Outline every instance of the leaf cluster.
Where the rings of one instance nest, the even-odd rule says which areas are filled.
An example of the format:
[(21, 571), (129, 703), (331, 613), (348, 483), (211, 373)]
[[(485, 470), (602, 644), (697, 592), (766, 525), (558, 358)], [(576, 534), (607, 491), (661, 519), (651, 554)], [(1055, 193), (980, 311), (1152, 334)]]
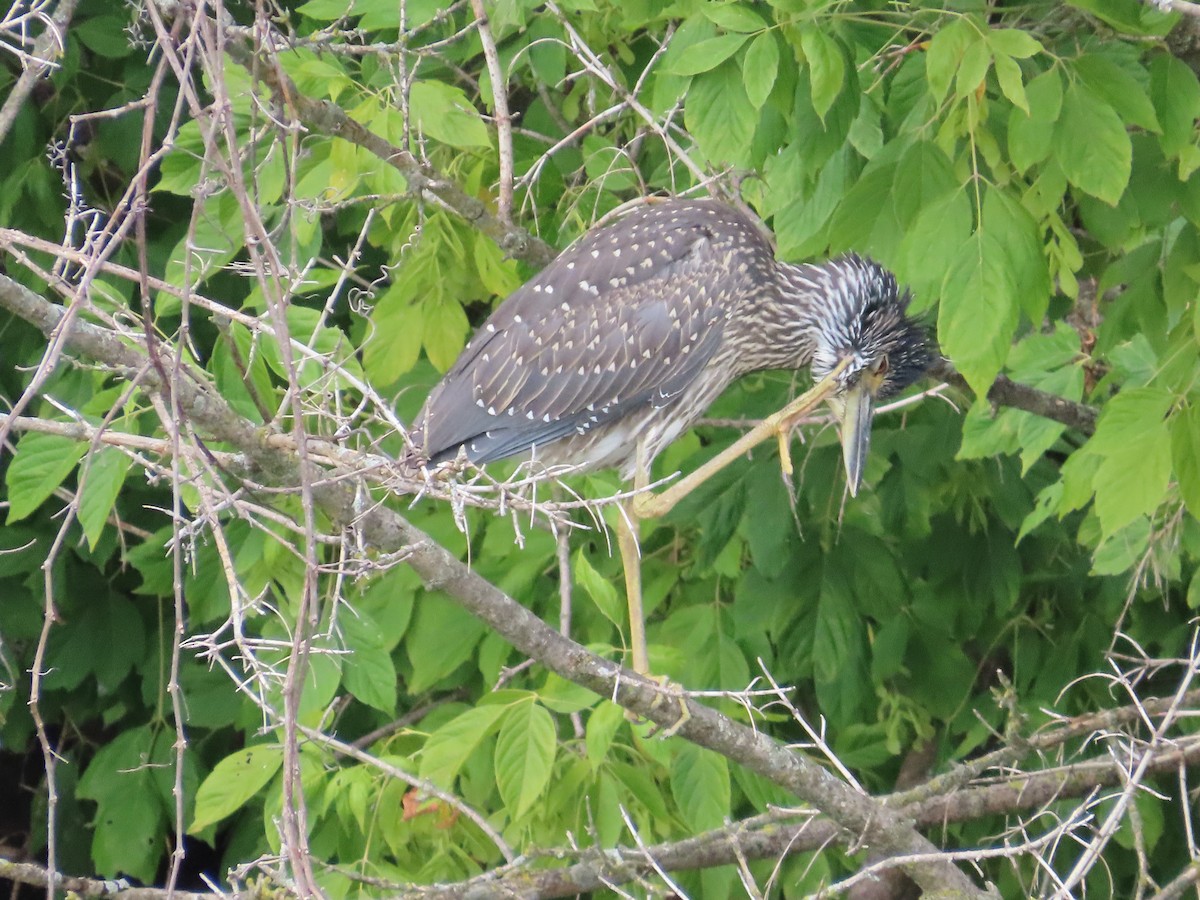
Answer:
[[(853, 250), (879, 258), (909, 287), (944, 351), (980, 398), (998, 374), (1101, 411), (1094, 435), (964, 395), (952, 406), (933, 399), (878, 417), (863, 495), (846, 503), (833, 429), (807, 429), (791, 484), (771, 450), (727, 471), (642, 536), (652, 668), (689, 687), (736, 692), (769, 671), (868, 790), (890, 790), (913, 749), (931, 745), (937, 771), (997, 746), (1053, 709), (1069, 714), (1112, 705), (1108, 683), (1088, 678), (1133, 646), (1145, 661), (1186, 657), (1200, 595), (1200, 141), (1200, 79), (1162, 43), (1176, 18), (1129, 0), (1020, 5), (769, 2), (510, 0), (489, 4), (489, 28), (507, 84), (493, 84), (469, 5), (385, 0), (308, 0), (275, 22), (289, 45), (266, 56), (304, 96), (330, 103), (490, 207), (500, 191), (500, 151), (512, 152), (516, 220), (558, 247), (634, 196), (708, 189), (747, 200), (772, 226), (781, 258), (800, 260)], [(293, 496), (214, 501), (239, 473), (229, 457), (186, 478), (132, 439), (171, 440), (158, 409), (120, 373), (59, 364), (24, 412), (59, 429), (23, 431), (2, 465), (6, 518), (0, 544), (0, 753), (40, 759), (30, 671), (40, 659), (38, 711), (63, 762), (56, 777), (60, 859), (77, 870), (160, 880), (180, 827), (231, 867), (281, 847), (284, 677), (303, 596), (318, 597), (298, 722), (348, 741), (409, 778), (307, 741), (299, 761), (320, 885), (332, 895), (375, 894), (379, 885), (460, 881), (501, 864), (504, 850), (466, 808), (522, 855), (548, 849), (676, 840), (795, 800), (773, 783), (688, 742), (652, 740), (613, 703), (524, 661), (444, 592), (395, 561), (373, 559)], [(413, 189), (403, 169), (340, 136), (289, 126), (289, 109), (229, 56), (206, 60), (203, 80), (162, 89), (147, 115), (131, 104), (151, 90), (150, 24), (84, 1), (45, 102), (24, 107), (6, 141), (0, 217), (14, 232), (59, 243), (65, 217), (117, 215), (121, 191), (136, 178), (143, 126), (169, 151), (154, 169), (145, 240), (115, 246), (110, 261), (158, 279), (148, 290), (111, 267), (90, 277), (88, 318), (146, 323), (129, 340), (158, 340), (251, 422), (394, 455), (403, 447), (382, 408), (407, 421), (490, 308), (533, 272), (456, 211)], [(621, 572), (598, 513), (578, 516), (565, 567), (555, 536), (526, 518), (420, 499), (411, 520), (549, 622), (571, 594), (571, 637), (617, 661), (626, 648)], [(1123, 832), (1088, 887), (1130, 896), (1147, 863), (1162, 878), (1188, 860), (1172, 801), (1140, 796), (1140, 832)], [(693, 469), (736, 436), (719, 420), (763, 418), (797, 390), (792, 372), (747, 377), (659, 460), (659, 475)], [(20, 398), (47, 350), (40, 334), (6, 318), (0, 394)], [(785, 896), (803, 895), (858, 867), (852, 855), (834, 851), (789, 857), (773, 875)], [(792, 714), (723, 698), (718, 707), (787, 743), (809, 740)], [(1034, 894), (1045, 873), (1027, 856), (987, 870), (1006, 895)], [(4, 236), (21, 280), (42, 290), (51, 283), (45, 251)], [(221, 108), (237, 150), (221, 149), (209, 114), (169, 112), (190, 90)], [(739, 876), (732, 865), (681, 877), (700, 896), (728, 896)], [(1001, 826), (989, 820), (945, 829), (949, 842), (984, 844)], [(1137, 689), (1171, 692), (1179, 671), (1147, 662)], [(606, 472), (569, 483), (584, 497), (609, 497), (621, 487)], [(130, 436), (124, 445), (93, 444), (68, 430), (81, 423)], [(271, 237), (278, 270), (252, 278), (260, 230)], [(507, 149), (492, 117), (503, 89), (516, 126)], [(119, 107), (118, 114), (70, 131), (68, 116)], [(48, 165), (45, 144), (70, 138), (66, 167)], [(177, 627), (203, 650), (176, 650)], [(376, 486), (363, 503), (399, 501)], [(64, 199), (64, 171), (83, 200)], [(748, 866), (765, 883), (773, 862)]]

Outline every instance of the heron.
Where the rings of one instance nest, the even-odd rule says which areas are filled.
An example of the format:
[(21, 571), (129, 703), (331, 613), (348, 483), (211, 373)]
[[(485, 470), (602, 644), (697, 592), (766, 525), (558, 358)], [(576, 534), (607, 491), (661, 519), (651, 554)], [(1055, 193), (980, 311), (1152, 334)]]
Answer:
[[(856, 495), (861, 482), (875, 404), (913, 383), (929, 365), (926, 330), (906, 314), (911, 296), (881, 264), (852, 253), (816, 265), (778, 262), (767, 239), (751, 216), (719, 201), (674, 199), (647, 203), (609, 225), (591, 230), (503, 301), (470, 339), (456, 361), (430, 393), (409, 434), (418, 460), (429, 468), (463, 457), (478, 465), (523, 454), (548, 467), (567, 466), (579, 471), (613, 467), (637, 488), (616, 525), (629, 607), (631, 664), (638, 674), (649, 674), (640, 581), (639, 520), (663, 514), (699, 482), (772, 434), (778, 437), (785, 469), (790, 469), (786, 442), (797, 419), (826, 400), (839, 424), (849, 494)], [(756, 370), (810, 367), (816, 386), (696, 471), (656, 496), (645, 491), (653, 458), (697, 420), (734, 379)]]

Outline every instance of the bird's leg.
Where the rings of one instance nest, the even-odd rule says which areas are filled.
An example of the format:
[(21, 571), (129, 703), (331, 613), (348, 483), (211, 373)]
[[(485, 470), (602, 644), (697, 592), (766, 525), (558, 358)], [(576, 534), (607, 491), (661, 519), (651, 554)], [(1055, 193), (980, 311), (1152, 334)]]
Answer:
[[(649, 482), (649, 467), (645, 458), (644, 442), (638, 441), (634, 483), (635, 497), (621, 505), (617, 519), (617, 540), (622, 562), (627, 597), (632, 665), (636, 673), (658, 681), (665, 690), (671, 688), (666, 677), (658, 678), (650, 674), (645, 628), (645, 620), (641, 585), (639, 527), (641, 518), (636, 508), (636, 498)], [(662, 733), (665, 738), (671, 736), (692, 716), (683, 697), (679, 696), (680, 718)], [(632, 714), (626, 714), (634, 721), (638, 718)]]
[(640, 571), (640, 550), (638, 532), (639, 519), (632, 502), (625, 502), (617, 514), (617, 539), (623, 568), (629, 616), (630, 641), (632, 654), (632, 664), (635, 672), (645, 675), (649, 672), (645, 633)]
[(823, 380), (779, 411), (769, 416), (723, 451), (663, 491), (657, 494), (640, 493), (635, 495), (633, 505), (637, 516), (641, 518), (659, 517), (667, 513), (690, 492), (735, 460), (772, 436), (778, 438), (784, 472), (790, 473), (792, 469), (787, 440), (790, 430), (799, 418), (808, 413), (837, 390), (838, 377), (850, 363), (850, 358), (841, 361)]

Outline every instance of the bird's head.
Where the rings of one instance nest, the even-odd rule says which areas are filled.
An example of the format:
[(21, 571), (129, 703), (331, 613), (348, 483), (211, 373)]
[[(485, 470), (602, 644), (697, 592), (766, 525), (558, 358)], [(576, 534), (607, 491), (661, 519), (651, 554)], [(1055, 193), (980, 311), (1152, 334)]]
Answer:
[(924, 328), (905, 315), (911, 295), (899, 289), (894, 275), (874, 261), (850, 254), (816, 267), (823, 296), (812, 306), (813, 356), (811, 366), (814, 380), (822, 380), (844, 360), (849, 361), (838, 377), (838, 388), (828, 401), (839, 421), (849, 490), (853, 496), (859, 487), (869, 444), (871, 423), (876, 402), (894, 395), (915, 381), (929, 366), (928, 336)]

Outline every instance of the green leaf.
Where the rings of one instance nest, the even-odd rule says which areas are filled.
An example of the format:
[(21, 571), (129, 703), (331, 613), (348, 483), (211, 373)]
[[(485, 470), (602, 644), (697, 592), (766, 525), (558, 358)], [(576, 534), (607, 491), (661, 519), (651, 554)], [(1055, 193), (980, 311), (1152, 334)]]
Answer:
[(126, 31), (128, 24), (128, 16), (114, 15), (101, 15), (85, 19), (72, 27), (71, 32), (80, 42), (99, 55), (114, 59), (122, 59), (130, 55), (134, 49), (130, 36)]
[(567, 714), (578, 712), (596, 705), (600, 699), (596, 693), (584, 687), (566, 679), (553, 672), (549, 672), (542, 686), (536, 692), (538, 702), (548, 709), (556, 713)]
[(617, 732), (626, 721), (625, 709), (610, 701), (603, 701), (588, 715), (585, 734), (586, 757), (593, 771), (598, 770), (607, 757)]
[(288, 70), (295, 81), (298, 89), (309, 94), (328, 98), (335, 101), (344, 94), (352, 90), (356, 85), (344, 67), (331, 59), (316, 57), (298, 50), (297, 58), (290, 63)]
[(126, 476), (132, 463), (131, 459), (115, 448), (104, 447), (97, 450), (85, 465), (82, 480), (83, 485), (79, 503), (78, 517), (90, 547), (94, 549), (124, 484)]
[[(867, 165), (856, 183), (845, 194), (830, 222), (828, 238), (831, 251), (838, 252), (853, 248), (882, 255), (873, 238), (878, 231), (885, 240), (899, 237), (899, 224), (895, 223), (892, 196), (893, 187), (897, 184), (895, 176), (897, 168), (895, 157), (888, 158), (887, 149), (897, 143), (893, 143)], [(896, 225), (894, 234), (889, 225)]]
[(1071, 63), (1074, 69), (1093, 92), (1111, 105), (1124, 120), (1152, 132), (1161, 133), (1162, 129), (1149, 95), (1148, 84), (1149, 80), (1144, 70), (1139, 70), (1144, 80), (1139, 79), (1108, 57), (1099, 53), (1090, 53), (1079, 57)]
[(772, 32), (764, 32), (756, 37), (750, 45), (743, 59), (742, 67), (744, 84), (748, 98), (756, 109), (762, 107), (775, 85), (780, 55), (777, 40)]
[(739, 3), (720, 6), (714, 5), (706, 6), (703, 11), (704, 16), (721, 28), (731, 31), (748, 32), (756, 32), (766, 27), (766, 22), (759, 14), (747, 6)]
[(1030, 111), (1019, 65), (1010, 57), (1002, 55), (996, 55), (994, 59), (994, 66), (999, 84), (1002, 92), (1016, 107), (1028, 114)]
[(1051, 296), (1052, 284), (1038, 225), (1019, 202), (998, 188), (988, 188), (984, 202), (984, 224), (1003, 247), (1009, 275), (1012, 280), (1017, 301), (1029, 320), (1039, 323), (1046, 313)]
[(1132, 164), (1132, 145), (1124, 124), (1114, 108), (1080, 83), (1072, 83), (1063, 96), (1062, 112), (1054, 136), (1054, 155), (1071, 184), (1111, 205), (1116, 206), (1129, 182)]
[[(1184, 502), (1193, 516), (1200, 519), (1200, 405), (1193, 404), (1175, 414), (1170, 425), (1172, 458), (1175, 473)], [(1192, 584), (1200, 584), (1200, 573)]]
[(128, 729), (98, 751), (79, 782), (77, 796), (97, 802), (91, 851), (98, 872), (111, 876), (126, 874), (142, 879), (153, 879), (160, 853), (158, 842), (165, 824), (165, 807), (154, 782), (153, 767), (168, 765), (169, 742), (147, 725)]
[[(1189, 224), (1184, 226), (1177, 234), (1162, 268), (1162, 294), (1168, 313), (1168, 322), (1173, 328), (1195, 304), (1200, 291), (1200, 232)], [(1167, 187), (1171, 194), (1177, 196), (1178, 185), (1168, 182)]]
[(906, 650), (909, 642), (911, 627), (908, 618), (901, 616), (896, 616), (880, 626), (871, 643), (871, 670), (874, 681), (878, 684), (895, 675), (901, 673)]
[(467, 710), (441, 726), (430, 735), (421, 751), (419, 771), (420, 777), (448, 790), (452, 789), (454, 780), (468, 759), (485, 739), (498, 729), (500, 721), (509, 708), (506, 704), (489, 704)]
[(820, 120), (824, 123), (826, 114), (843, 89), (845, 74), (845, 63), (840, 45), (819, 27), (808, 27), (801, 31), (800, 40), (802, 50), (809, 67), (811, 83), (811, 97), (813, 106)]
[(1108, 401), (1101, 414), (1095, 433), (1086, 446), (1093, 452), (1108, 455), (1119, 453), (1148, 429), (1152, 430), (1163, 424), (1173, 401), (1172, 394), (1156, 386), (1122, 390)]
[(984, 80), (992, 60), (992, 50), (982, 35), (978, 35), (965, 46), (955, 79), (956, 96), (963, 99), (975, 94)]
[(996, 53), (1009, 57), (1020, 59), (1028, 58), (1044, 50), (1042, 44), (1028, 32), (1020, 29), (1005, 29), (988, 30), (986, 40)]
[(1162, 128), (1160, 143), (1164, 155), (1170, 158), (1176, 157), (1186, 148), (1194, 145), (1196, 140), (1195, 122), (1200, 116), (1200, 79), (1185, 63), (1169, 54), (1157, 54), (1150, 65), (1151, 83), (1151, 95)]
[(940, 103), (946, 96), (962, 61), (963, 55), (968, 45), (979, 39), (978, 31), (967, 18), (959, 18), (939, 30), (930, 41), (925, 56), (926, 73), (928, 89), (935, 102)]
[(758, 114), (746, 93), (740, 69), (734, 61), (728, 61), (717, 68), (694, 78), (685, 100), (685, 124), (711, 162), (741, 164), (750, 159), (750, 146), (758, 120)]
[(1178, 18), (1177, 14), (1161, 12), (1135, 0), (1069, 0), (1070, 5), (1088, 11), (1118, 31), (1126, 34), (1147, 36), (1164, 35), (1173, 27)]
[(1121, 392), (1107, 404), (1099, 420), (1095, 434), (1087, 446), (1104, 457), (1095, 474), (1093, 485), (1097, 513), (1104, 539), (1110, 537), (1141, 516), (1152, 513), (1165, 496), (1171, 473), (1172, 442), (1165, 416), (1173, 400), (1171, 394), (1156, 388), (1140, 388)]
[[(1119, 575), (1132, 569), (1145, 557), (1150, 545), (1151, 522), (1145, 515), (1134, 519), (1131, 524), (1101, 541), (1094, 552), (1091, 575)], [(1094, 517), (1090, 517), (1085, 523), (1099, 521)]]
[(884, 142), (881, 111), (868, 94), (862, 93), (859, 113), (851, 126), (847, 138), (850, 145), (863, 157), (870, 160), (882, 149)]
[(731, 796), (730, 776), (727, 761), (724, 757), (710, 750), (688, 743), (683, 746), (671, 760), (670, 782), (672, 794), (690, 833), (721, 827), (730, 814)]
[(740, 49), (748, 39), (748, 34), (725, 34), (701, 41), (686, 48), (671, 64), (667, 71), (674, 75), (691, 76), (710, 71), (718, 67)]
[(575, 553), (572, 565), (575, 583), (586, 591), (601, 613), (611, 622), (619, 628), (624, 628), (627, 613), (624, 604), (615, 586), (598, 572), (580, 549)]
[[(31, 575), (36, 572), (47, 557), (47, 549), (54, 537), (25, 526), (8, 526), (0, 530), (0, 578)], [(146, 546), (147, 542), (136, 546), (135, 550)]]
[(512, 819), (519, 818), (542, 796), (550, 780), (557, 744), (557, 739), (552, 717), (546, 709), (533, 702), (514, 705), (505, 717), (496, 743), (495, 766), (498, 789)]
[(1002, 454), (1013, 454), (1019, 451), (1019, 421), (1014, 410), (995, 410), (985, 398), (978, 398), (968, 410), (962, 424), (962, 440), (955, 457), (959, 460), (988, 458)]
[(194, 834), (238, 811), (265, 787), (280, 769), (283, 759), (282, 747), (275, 744), (259, 744), (235, 752), (219, 762), (201, 784), (196, 796), (195, 809), (188, 833)]
[(360, 701), (389, 715), (395, 712), (397, 696), (397, 676), (390, 654), (384, 645), (380, 629), (372, 617), (361, 611), (342, 610), (339, 619), (341, 633), (347, 648), (353, 653), (342, 670), (342, 682), (345, 688)]
[(93, 675), (99, 688), (108, 695), (116, 691), (134, 666), (141, 664), (144, 658), (145, 628), (136, 607), (128, 598), (118, 593), (106, 591), (92, 598), (90, 602), (67, 621), (66, 626), (52, 635), (51, 647), (55, 652), (50, 656), (61, 660), (46, 677), (46, 686), (54, 689), (73, 688), (89, 675)]
[(683, 57), (690, 47), (715, 35), (717, 29), (703, 16), (692, 16), (682, 22), (672, 37), (658, 69), (654, 76), (653, 88), (650, 93), (650, 105), (653, 112), (664, 113), (675, 105), (688, 86), (691, 76), (680, 76), (672, 74), (672, 70), (677, 60)]
[(915, 220), (919, 213), (949, 195), (960, 191), (961, 185), (953, 170), (950, 162), (940, 148), (928, 141), (918, 141), (911, 146), (901, 158), (896, 170), (896, 182), (903, 186), (903, 190), (892, 192), (894, 206), (899, 223), (905, 227)]
[(567, 64), (567, 47), (562, 36), (562, 29), (547, 16), (538, 16), (530, 24), (528, 29), (530, 64), (538, 81), (550, 87), (557, 87), (565, 77)]
[[(821, 232), (845, 195), (850, 179), (848, 152), (844, 151), (835, 154), (821, 170), (811, 194), (807, 196), (783, 189), (778, 192), (787, 204), (773, 217), (779, 256), (784, 259), (802, 258), (819, 251), (824, 243)], [(772, 199), (775, 199), (775, 189), (772, 185)]]
[(5, 479), (8, 489), (9, 509), (6, 523), (11, 524), (24, 518), (38, 508), (62, 483), (73, 470), (87, 449), (87, 443), (60, 436), (30, 431), (22, 434), (16, 445), (16, 451), (8, 467)]
[(871, 693), (865, 677), (865, 625), (855, 606), (853, 591), (845, 576), (845, 569), (826, 557), (823, 568), (816, 614), (813, 649), (814, 683), (823, 712), (835, 721), (850, 722), (859, 714), (861, 702)]
[(465, 149), (491, 147), (491, 138), (487, 127), (483, 122), (463, 91), (455, 86), (436, 81), (421, 80), (412, 85), (410, 95), (410, 113), (414, 126), (426, 135), (449, 146)]
[(1047, 158), (1050, 153), (1056, 124), (1062, 106), (1062, 80), (1057, 70), (1052, 69), (1034, 78), (1025, 88), (1025, 96), (1028, 102), (1028, 110), (1024, 114), (1016, 107), (1010, 112), (1008, 128), (1008, 145), (1013, 164), (1021, 172), (1025, 172), (1033, 165)]
[[(1014, 272), (1010, 270), (1008, 249), (1002, 241), (1012, 230), (1006, 223), (1006, 210), (993, 189), (985, 195), (983, 221), (969, 240), (963, 244), (944, 282), (938, 322), (938, 332), (944, 350), (978, 395), (984, 396), (1003, 365), (1019, 320), (1020, 297)], [(995, 221), (1004, 225), (993, 230), (990, 225)]]
[(961, 708), (976, 669), (976, 663), (968, 658), (960, 643), (953, 641), (947, 642), (929, 629), (920, 629), (913, 634), (907, 660), (910, 664), (913, 697), (935, 716), (944, 720), (948, 719)]
[[(188, 235), (181, 238), (171, 251), (163, 278), (167, 283), (178, 285), (187, 283), (199, 285), (230, 262), (243, 248), (244, 223), (242, 211), (231, 193), (223, 192), (205, 199), (200, 213), (189, 227)], [(160, 291), (154, 303), (155, 313), (160, 317), (180, 314), (180, 298)]]
[(154, 740), (154, 731), (148, 726), (133, 727), (118, 735), (97, 751), (78, 783), (77, 793), (79, 797), (99, 802), (118, 799), (127, 795), (131, 773), (143, 771), (150, 761), (150, 755)]
[(377, 385), (394, 383), (398, 378), (412, 369), (419, 358), (424, 336), (424, 316), (422, 307), (412, 303), (406, 295), (413, 289), (413, 281), (406, 279), (393, 284), (377, 301), (371, 320), (375, 328), (375, 338), (367, 343), (363, 351), (364, 367), (371, 380)]
[(423, 344), (431, 362), (440, 372), (450, 369), (465, 343), (471, 327), (462, 305), (456, 300), (444, 296), (422, 304)]
[(1036, 499), (1034, 508), (1023, 520), (1016, 539), (1017, 544), (1055, 514), (1061, 503), (1064, 486), (1062, 480), (1049, 485), (1040, 492)]
[[(816, 177), (828, 161), (844, 147), (851, 128), (861, 109), (862, 96), (857, 84), (856, 70), (850, 68), (846, 74), (847, 84), (823, 119), (818, 114), (813, 102), (811, 73), (809, 67), (802, 67), (796, 74), (796, 85), (791, 123), (792, 141), (784, 153), (794, 153), (797, 158), (797, 168), (811, 177)], [(886, 154), (886, 150), (872, 158), (873, 163)]]
[(960, 253), (963, 243), (970, 238), (973, 217), (971, 199), (966, 191), (956, 191), (928, 204), (906, 228), (895, 264), (897, 277), (914, 292), (916, 309), (925, 309), (941, 297), (945, 272), (949, 271)]
[(776, 464), (755, 465), (748, 476), (747, 503), (752, 513), (743, 519), (745, 533), (755, 567), (768, 578), (775, 578), (782, 572), (790, 559), (794, 533), (789, 529), (780, 527), (780, 523), (789, 520), (789, 490), (781, 479), (781, 472)]
[(403, 642), (412, 668), (412, 675), (407, 686), (408, 694), (415, 695), (431, 688), (468, 660), (487, 628), (484, 624), (438, 592), (425, 594), (418, 602), (412, 625)]

